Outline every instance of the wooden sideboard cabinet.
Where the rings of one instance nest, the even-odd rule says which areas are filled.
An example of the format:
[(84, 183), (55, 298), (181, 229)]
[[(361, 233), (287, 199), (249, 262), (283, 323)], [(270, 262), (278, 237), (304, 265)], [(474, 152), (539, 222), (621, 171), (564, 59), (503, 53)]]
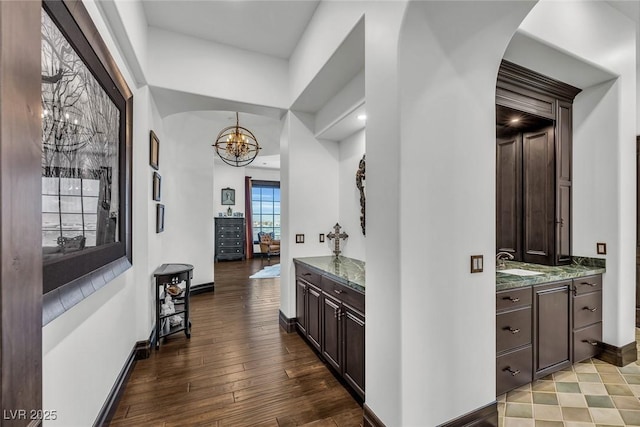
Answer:
[(339, 376), (341, 376), (357, 395), (364, 399), (365, 393), (365, 335), (364, 294), (335, 280), (328, 274), (323, 274), (296, 263), (296, 323), (298, 331)]
[(245, 219), (241, 217), (215, 217), (215, 261), (224, 260), (245, 259)]
[(500, 291), (496, 293), (496, 396), (591, 357), (597, 356), (601, 352), (602, 330), (602, 274)]

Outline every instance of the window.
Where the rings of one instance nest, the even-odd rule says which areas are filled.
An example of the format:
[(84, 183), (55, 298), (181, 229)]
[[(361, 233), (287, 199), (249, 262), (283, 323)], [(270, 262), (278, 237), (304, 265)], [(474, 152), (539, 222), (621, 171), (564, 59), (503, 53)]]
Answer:
[(262, 181), (252, 180), (252, 223), (253, 239), (254, 243), (258, 243), (258, 232), (273, 233), (274, 239), (279, 240), (280, 236), (280, 183), (277, 181)]

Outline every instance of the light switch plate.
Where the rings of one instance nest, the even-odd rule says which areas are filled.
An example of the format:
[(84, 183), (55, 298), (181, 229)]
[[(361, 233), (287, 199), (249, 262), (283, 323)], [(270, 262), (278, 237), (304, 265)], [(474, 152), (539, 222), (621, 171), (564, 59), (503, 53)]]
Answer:
[(319, 242), (321, 243), (325, 242), (325, 235), (322, 233), (320, 233), (319, 236)]
[(603, 255), (607, 254), (606, 243), (599, 243), (601, 242), (597, 243), (597, 254), (599, 254)]
[(304, 234), (297, 234), (295, 235), (296, 239), (296, 243), (304, 243)]
[(471, 258), (471, 273), (478, 273), (483, 272), (483, 255), (472, 255)]

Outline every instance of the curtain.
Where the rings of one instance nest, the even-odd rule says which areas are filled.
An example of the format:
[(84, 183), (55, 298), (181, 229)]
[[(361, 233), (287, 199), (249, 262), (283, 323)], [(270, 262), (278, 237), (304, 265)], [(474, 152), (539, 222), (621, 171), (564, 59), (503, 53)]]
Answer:
[(246, 249), (245, 251), (247, 260), (253, 258), (253, 245), (252, 222), (252, 182), (250, 176), (245, 176), (245, 215), (246, 219), (245, 242)]

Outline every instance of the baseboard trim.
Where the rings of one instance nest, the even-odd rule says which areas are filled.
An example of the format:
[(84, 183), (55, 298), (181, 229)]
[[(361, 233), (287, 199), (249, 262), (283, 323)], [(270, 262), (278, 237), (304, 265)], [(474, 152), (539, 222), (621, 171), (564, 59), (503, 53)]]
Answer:
[(137, 346), (138, 342), (133, 348), (126, 361), (113, 386), (109, 393), (105, 402), (99, 413), (93, 426), (96, 427), (108, 426), (114, 415), (127, 381), (131, 374), (136, 363)]
[(603, 342), (600, 343), (600, 348), (602, 349), (602, 353), (597, 356), (598, 359), (619, 367), (625, 366), (637, 360), (637, 355), (636, 340), (630, 343), (621, 347), (614, 346)]
[(384, 423), (380, 420), (366, 403), (363, 406), (363, 427), (385, 427)]
[(135, 343), (134, 350), (135, 356), (134, 356), (136, 361), (146, 359), (150, 357), (151, 349), (151, 344), (150, 340), (142, 340), (144, 341), (139, 341)]
[(207, 292), (214, 292), (215, 289), (214, 282), (207, 282), (209, 283), (200, 284), (192, 286), (191, 287), (190, 291), (190, 295), (195, 295)]
[(494, 402), (442, 424), (438, 427), (476, 427), (485, 426), (498, 427), (498, 414), (497, 403), (495, 400)]
[(281, 310), (279, 312), (279, 324), (280, 326), (285, 332), (290, 333), (294, 332), (295, 328), (295, 318), (289, 318), (285, 316)]

